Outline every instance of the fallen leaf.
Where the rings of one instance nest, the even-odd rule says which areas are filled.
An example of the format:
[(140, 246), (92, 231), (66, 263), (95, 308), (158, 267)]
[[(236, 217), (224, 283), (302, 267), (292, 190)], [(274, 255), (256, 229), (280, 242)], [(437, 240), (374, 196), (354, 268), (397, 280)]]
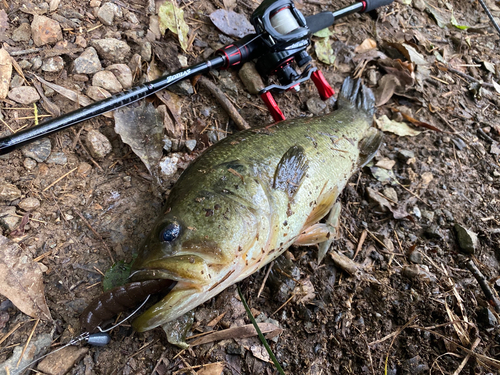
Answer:
[(361, 44), (357, 46), (354, 50), (355, 53), (363, 53), (376, 48), (377, 46), (376, 41), (372, 39), (368, 38), (361, 43)]
[(232, 9), (234, 8), (236, 4), (236, 0), (223, 0), (224, 7), (227, 9)]
[(246, 16), (233, 11), (229, 11), (224, 9), (218, 9), (210, 14), (210, 18), (214, 25), (222, 32), (227, 35), (232, 36), (237, 38), (241, 38), (249, 34), (255, 33), (255, 29)]
[(202, 368), (195, 373), (198, 375), (221, 375), (226, 365), (222, 362), (217, 362), (215, 363), (207, 364), (202, 366)]
[(6, 14), (5, 10), (1, 9), (0, 12), (0, 32), (5, 32), (9, 27), (9, 21), (7, 13)]
[(397, 50), (401, 54), (409, 61), (417, 65), (427, 65), (429, 64), (425, 59), (422, 54), (421, 54), (411, 45), (407, 43), (402, 43), (386, 42), (387, 45)]
[(329, 37), (325, 37), (327, 38), (322, 38), (317, 41), (315, 41), (314, 46), (315, 52), (319, 61), (329, 65), (333, 65), (335, 61), (336, 57), (333, 52), (330, 39)]
[(153, 177), (159, 182), (158, 171), (158, 165), (160, 160), (163, 155), (162, 151), (163, 147), (163, 123), (161, 114), (157, 112), (152, 104), (142, 101), (137, 104), (128, 106), (114, 111), (115, 125), (115, 132), (120, 135), (122, 141), (130, 146), (135, 154), (139, 157)]
[(380, 284), (380, 282), (374, 278), (374, 277), (363, 270), (363, 266), (354, 261), (343, 254), (333, 250), (330, 254), (335, 265), (351, 275), (363, 280), (373, 283)]
[(0, 293), (10, 300), (16, 307), (24, 313), (34, 318), (45, 320), (52, 320), (50, 312), (45, 300), (43, 278), (42, 270), (39, 264), (33, 261), (31, 254), (27, 252), (12, 240), (0, 235)]
[(378, 84), (379, 85), (375, 93), (377, 106), (381, 106), (389, 101), (394, 93), (397, 87), (401, 85), (399, 80), (396, 76), (391, 74), (384, 75), (379, 81)]
[(11, 57), (7, 51), (3, 47), (0, 51), (0, 99), (5, 99), (9, 91), (11, 78), (12, 74), (12, 68)]
[(250, 350), (254, 356), (260, 360), (265, 362), (272, 363), (269, 354), (263, 345), (251, 345)]
[(395, 121), (389, 119), (385, 114), (375, 121), (379, 129), (385, 132), (390, 132), (399, 136), (418, 136), (421, 132), (414, 129), (410, 127), (405, 123)]
[(372, 174), (378, 181), (383, 182), (389, 182), (392, 184), (397, 184), (396, 176), (392, 170), (387, 170), (387, 169), (374, 166), (373, 165), (370, 169), (370, 170)]
[(388, 59), (383, 59), (378, 62), (381, 67), (389, 74), (396, 76), (400, 82), (400, 84), (404, 87), (413, 85), (415, 79), (413, 65), (409, 62), (404, 62), (398, 59), (395, 60), (386, 58)]
[(460, 29), (461, 30), (466, 30), (470, 28), (470, 26), (465, 25), (461, 25), (459, 24), (454, 16), (453, 11), (450, 20), (450, 24), (456, 28)]
[(396, 162), (393, 160), (386, 158), (384, 158), (380, 160), (374, 165), (377, 167), (383, 168), (388, 170), (392, 169)]
[(333, 33), (329, 28), (325, 28), (325, 29), (320, 30), (313, 34), (313, 36), (317, 37), (324, 38), (334, 35), (334, 31)]
[(47, 81), (35, 75), (38, 80), (45, 85), (51, 88), (55, 91), (64, 96), (70, 100), (79, 104), (82, 106), (86, 106), (94, 102), (86, 96), (81, 94), (53, 83)]
[(300, 281), (293, 291), (293, 295), (295, 296), (295, 301), (300, 304), (305, 304), (315, 299), (316, 295), (315, 294), (315, 290), (313, 285), (309, 278)]
[(500, 155), (500, 148), (498, 143), (497, 142), (493, 142), (491, 146), (490, 151), (491, 154)]
[(438, 132), (443, 132), (440, 129), (430, 124), (417, 120), (403, 112), (402, 112), (395, 108), (391, 108), (392, 111), (396, 112), (400, 112), (404, 119), (409, 122), (416, 126), (421, 127), (422, 127)]
[[(238, 338), (239, 339), (257, 336), (257, 333), (252, 323), (243, 326), (226, 329), (221, 331), (217, 331), (204, 336), (198, 338), (192, 342), (188, 343), (191, 347), (211, 342), (234, 338)], [(271, 323), (258, 323), (259, 328), (263, 334), (276, 331), (277, 330), (282, 331), (282, 329), (275, 325)]]
[(60, 116), (61, 112), (60, 113), (60, 108), (49, 99), (46, 97), (43, 89), (40, 83), (33, 80), (33, 84), (42, 99), (41, 101), (42, 107), (54, 117), (56, 117)]
[(421, 177), (422, 177), (422, 184), (425, 188), (433, 179), (433, 175), (432, 172), (424, 172)]
[(188, 36), (189, 28), (184, 19), (184, 11), (169, 1), (167, 1), (161, 5), (158, 11), (159, 23), (161, 33), (164, 35), (167, 29), (171, 31), (178, 36), (178, 39), (182, 49), (186, 52), (188, 45)]
[(492, 62), (483, 61), (483, 63), (486, 69), (492, 73), (495, 74), (496, 70), (495, 72), (495, 64), (491, 63)]
[(388, 210), (392, 212), (392, 206), (390, 202), (383, 195), (379, 193), (375, 190), (369, 187), (368, 186), (366, 190), (369, 198), (379, 205), (380, 208), (384, 211)]
[(497, 92), (498, 93), (500, 94), (500, 84), (499, 84), (493, 80), (492, 81), (493, 85), (495, 89)]

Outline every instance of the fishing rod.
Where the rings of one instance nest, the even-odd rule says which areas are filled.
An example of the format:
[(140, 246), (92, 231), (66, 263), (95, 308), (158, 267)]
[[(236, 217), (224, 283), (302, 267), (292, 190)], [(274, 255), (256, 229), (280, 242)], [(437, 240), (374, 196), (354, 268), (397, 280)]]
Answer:
[[(212, 70), (225, 70), (255, 59), (257, 71), (263, 76), (276, 76), (280, 84), (273, 84), (258, 92), (276, 122), (286, 119), (272, 96), (272, 92), (282, 92), (293, 88), (298, 89), (299, 84), (311, 78), (318, 90), (320, 96), (324, 101), (335, 93), (318, 69), (310, 64), (312, 59), (306, 51), (312, 34), (334, 24), (336, 20), (354, 13), (365, 13), (382, 6), (391, 4), (394, 0), (363, 0), (334, 12), (326, 11), (312, 16), (304, 17), (291, 0), (264, 0), (249, 18), (257, 33), (247, 35), (236, 42), (217, 51), (217, 55), (211, 59), (135, 87), (61, 116), (41, 123), (30, 128), (0, 139), (0, 155), (6, 154), (24, 145), (62, 130), (81, 122), (128, 105), (166, 88), (184, 79), (189, 79)], [(292, 64), (293, 62), (302, 69), (302, 73), (298, 74)]]

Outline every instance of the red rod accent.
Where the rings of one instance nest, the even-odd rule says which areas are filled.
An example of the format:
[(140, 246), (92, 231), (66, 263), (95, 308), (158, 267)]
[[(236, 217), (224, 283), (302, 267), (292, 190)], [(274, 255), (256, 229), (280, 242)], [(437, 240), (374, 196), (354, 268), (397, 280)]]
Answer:
[(275, 122), (277, 122), (285, 120), (285, 117), (274, 99), (270, 91), (268, 91), (264, 93), (260, 95), (260, 96), (266, 105), (272, 116)]
[(332, 96), (334, 95), (334, 91), (332, 87), (328, 83), (320, 70), (315, 70), (312, 74), (311, 78), (313, 81), (317, 89), (322, 100), (326, 100)]

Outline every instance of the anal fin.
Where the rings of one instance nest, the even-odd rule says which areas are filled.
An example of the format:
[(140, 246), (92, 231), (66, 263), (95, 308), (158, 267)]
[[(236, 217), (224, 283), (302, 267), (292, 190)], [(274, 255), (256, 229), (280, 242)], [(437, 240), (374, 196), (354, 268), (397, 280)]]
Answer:
[(365, 166), (374, 157), (380, 146), (383, 140), (383, 133), (372, 127), (366, 131), (366, 133), (359, 143), (359, 152), (358, 167), (361, 168)]

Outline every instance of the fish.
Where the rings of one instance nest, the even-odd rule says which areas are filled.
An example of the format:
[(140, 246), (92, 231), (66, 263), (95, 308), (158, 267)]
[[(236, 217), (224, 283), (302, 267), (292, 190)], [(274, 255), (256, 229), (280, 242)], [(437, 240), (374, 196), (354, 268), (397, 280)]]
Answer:
[(257, 127), (231, 135), (205, 150), (181, 175), (171, 191), (160, 216), (142, 245), (133, 264), (130, 281), (136, 283), (162, 279), (172, 281), (165, 296), (133, 321), (133, 328), (141, 333), (174, 320), (255, 272), (278, 257), (292, 245), (311, 245), (328, 242), (336, 235), (335, 227), (322, 221), (332, 209), (351, 176), (371, 160), (382, 143), (382, 133), (372, 126), (375, 107), (375, 99), (372, 91), (358, 80), (349, 77), (344, 80), (336, 102), (336, 110), (324, 116), (294, 119)]

